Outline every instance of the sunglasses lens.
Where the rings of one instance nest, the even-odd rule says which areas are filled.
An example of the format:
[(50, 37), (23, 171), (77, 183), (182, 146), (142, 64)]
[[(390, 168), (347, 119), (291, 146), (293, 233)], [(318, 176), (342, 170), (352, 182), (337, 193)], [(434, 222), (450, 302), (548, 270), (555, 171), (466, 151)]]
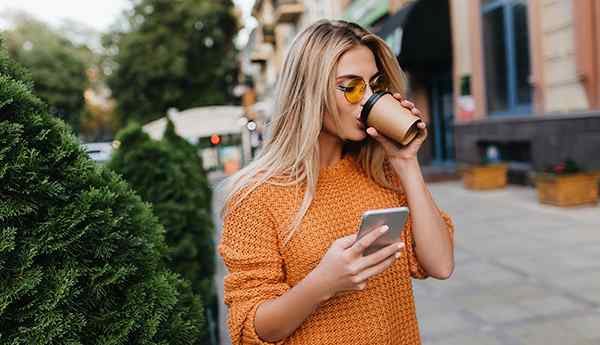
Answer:
[(374, 81), (373, 79), (372, 87), (374, 92), (380, 92), (387, 91), (388, 89), (388, 84), (386, 79), (384, 75), (379, 75)]
[(362, 98), (364, 94), (366, 87), (365, 82), (361, 79), (354, 79), (346, 85), (347, 90), (345, 94), (346, 99), (351, 103), (355, 103), (359, 102)]

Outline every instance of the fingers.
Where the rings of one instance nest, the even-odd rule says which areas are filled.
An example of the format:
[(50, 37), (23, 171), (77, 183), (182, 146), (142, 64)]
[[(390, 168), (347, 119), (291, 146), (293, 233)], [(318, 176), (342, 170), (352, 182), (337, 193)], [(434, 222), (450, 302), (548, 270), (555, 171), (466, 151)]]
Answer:
[(351, 255), (362, 255), (363, 251), (368, 247), (378, 238), (390, 229), (387, 225), (382, 225), (369, 232), (369, 233), (356, 241), (349, 249)]
[(407, 100), (402, 100), (401, 104), (406, 107), (410, 109), (416, 108), (415, 107), (414, 103), (411, 102)]
[(403, 99), (400, 93), (395, 93), (394, 92), (393, 97), (400, 101), (403, 106), (410, 110), (415, 115), (419, 117), (422, 117), (422, 112), (417, 108), (413, 102)]
[(405, 246), (403, 242), (397, 242), (380, 249), (373, 253), (360, 259), (356, 266), (356, 270), (359, 272), (369, 267), (376, 265), (382, 261), (390, 257), (395, 255), (397, 258), (404, 247)]
[(427, 138), (428, 132), (426, 124), (423, 122), (422, 122), (418, 124), (419, 132), (416, 138), (414, 139), (418, 140), (423, 141)]
[(423, 118), (423, 115), (421, 111), (417, 108), (416, 107), (414, 103), (407, 100), (402, 100), (401, 103), (404, 107), (410, 110), (411, 110), (412, 114), (413, 114), (418, 117)]
[(356, 275), (352, 278), (354, 283), (360, 287), (362, 285), (366, 285), (366, 280), (373, 276), (383, 272), (387, 268), (392, 265), (396, 258), (395, 256), (391, 256), (378, 264), (368, 268)]

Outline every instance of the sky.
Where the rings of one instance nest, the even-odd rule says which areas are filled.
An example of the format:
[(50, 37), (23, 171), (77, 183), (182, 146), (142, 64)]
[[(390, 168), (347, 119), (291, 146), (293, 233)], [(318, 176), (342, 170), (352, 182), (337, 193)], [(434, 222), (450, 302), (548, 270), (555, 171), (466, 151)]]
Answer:
[[(69, 19), (84, 23), (98, 31), (107, 31), (112, 23), (117, 19), (123, 10), (129, 8), (130, 4), (130, 0), (18, 0), (0, 0), (0, 15), (7, 9), (19, 10), (23, 10), (31, 14), (40, 19), (53, 25), (59, 25), (63, 19)], [(244, 18), (249, 27), (241, 31), (239, 40), (244, 43), (255, 21), (249, 17), (254, 0), (232, 0), (236, 5), (242, 8), (244, 14)], [(0, 29), (6, 28), (6, 22), (0, 17)]]
[(116, 20), (121, 12), (129, 6), (129, 0), (92, 1), (62, 0), (0, 0), (0, 12), (7, 9), (23, 10), (42, 20), (54, 25), (58, 24), (65, 18), (82, 22), (99, 31), (107, 30), (112, 23)]

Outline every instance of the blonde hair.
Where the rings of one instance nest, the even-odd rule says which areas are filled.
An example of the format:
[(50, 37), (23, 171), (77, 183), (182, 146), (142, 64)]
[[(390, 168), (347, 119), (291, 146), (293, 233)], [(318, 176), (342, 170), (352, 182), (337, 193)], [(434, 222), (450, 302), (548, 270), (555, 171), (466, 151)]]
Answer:
[[(275, 90), (273, 115), (269, 125), (270, 136), (266, 139), (262, 150), (252, 162), (222, 182), (218, 188), (225, 194), (224, 204), (220, 214), (224, 218), (229, 210), (235, 207), (256, 188), (264, 183), (286, 186), (306, 185), (302, 203), (293, 220), (283, 242), (284, 246), (290, 240), (300, 224), (314, 197), (319, 173), (319, 151), (318, 138), (322, 128), (324, 114), (330, 114), (339, 129), (341, 122), (335, 99), (335, 87), (336, 67), (341, 56), (350, 49), (359, 46), (366, 46), (373, 52), (379, 71), (384, 73), (389, 82), (390, 91), (404, 94), (405, 77), (393, 53), (383, 40), (356, 24), (340, 20), (319, 20), (308, 27), (295, 37), (286, 55)], [(345, 151), (352, 156), (368, 177), (383, 187), (398, 190), (384, 174), (384, 166), (385, 154), (380, 144), (370, 137), (357, 145), (345, 145)], [(237, 202), (233, 205), (229, 205), (233, 200)]]

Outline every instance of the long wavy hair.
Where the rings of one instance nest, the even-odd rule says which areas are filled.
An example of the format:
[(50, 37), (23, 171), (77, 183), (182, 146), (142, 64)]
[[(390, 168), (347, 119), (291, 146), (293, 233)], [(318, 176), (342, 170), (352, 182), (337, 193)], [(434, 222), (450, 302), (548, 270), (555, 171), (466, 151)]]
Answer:
[[(323, 126), (323, 118), (325, 114), (331, 115), (339, 129), (341, 121), (336, 104), (335, 91), (336, 67), (341, 56), (354, 47), (365, 46), (373, 52), (378, 69), (388, 78), (390, 91), (405, 94), (405, 77), (392, 51), (382, 39), (356, 24), (340, 20), (319, 20), (308, 27), (295, 37), (287, 53), (275, 87), (273, 112), (268, 128), (269, 135), (265, 140), (263, 148), (253, 161), (223, 181), (218, 188), (225, 195), (224, 204), (220, 214), (224, 218), (229, 210), (235, 207), (256, 188), (264, 183), (286, 186), (303, 186), (305, 190), (301, 206), (291, 223), (282, 245), (287, 244), (299, 226), (314, 197), (319, 173), (319, 149), (318, 138)], [(351, 155), (368, 177), (384, 188), (398, 190), (384, 174), (385, 152), (377, 141), (368, 137), (360, 142), (345, 142), (344, 152)]]

